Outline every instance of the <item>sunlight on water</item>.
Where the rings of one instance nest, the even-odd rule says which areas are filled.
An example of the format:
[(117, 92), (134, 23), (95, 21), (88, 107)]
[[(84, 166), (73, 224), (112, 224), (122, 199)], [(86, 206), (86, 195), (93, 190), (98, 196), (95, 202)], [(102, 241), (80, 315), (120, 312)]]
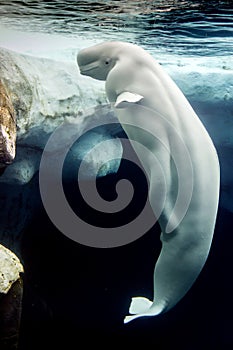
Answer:
[[(233, 26), (231, 1), (187, 1), (170, 0), (144, 1), (128, 1), (124, 3), (117, 1), (45, 1), (12, 1), (2, 0), (0, 6), (0, 18), (1, 28), (0, 45), (25, 49), (25, 51), (46, 51), (51, 44), (51, 52), (57, 47), (63, 46), (66, 38), (66, 45), (70, 49), (75, 47), (75, 42), (84, 40), (94, 42), (109, 40), (116, 40), (129, 41), (141, 45), (145, 48), (166, 54), (173, 53), (181, 55), (205, 56), (228, 55), (233, 50)], [(6, 33), (3, 28), (25, 32), (25, 39), (21, 40), (20, 34)], [(42, 42), (46, 45), (40, 48), (41, 42), (40, 38), (47, 39)], [(35, 37), (27, 33), (36, 33)], [(52, 35), (49, 39), (48, 34)]]

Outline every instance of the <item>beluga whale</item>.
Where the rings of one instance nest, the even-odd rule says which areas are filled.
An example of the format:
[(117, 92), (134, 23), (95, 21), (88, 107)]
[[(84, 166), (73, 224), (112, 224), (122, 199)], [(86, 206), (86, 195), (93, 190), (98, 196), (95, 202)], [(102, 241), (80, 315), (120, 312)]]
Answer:
[[(129, 308), (129, 313), (124, 320), (124, 324), (140, 317), (155, 316), (165, 312), (172, 308), (182, 299), (198, 277), (207, 259), (210, 249), (214, 232), (219, 200), (219, 193), (220, 171), (217, 153), (208, 133), (183, 93), (161, 66), (147, 51), (137, 45), (125, 42), (104, 42), (78, 51), (77, 60), (80, 73), (95, 79), (105, 81), (106, 94), (142, 165), (148, 178), (149, 184), (148, 194), (151, 207), (162, 231), (161, 236), (162, 247), (154, 269), (153, 283), (154, 289), (153, 301), (143, 296), (133, 297)], [(158, 163), (162, 169), (163, 177), (158, 170)]]

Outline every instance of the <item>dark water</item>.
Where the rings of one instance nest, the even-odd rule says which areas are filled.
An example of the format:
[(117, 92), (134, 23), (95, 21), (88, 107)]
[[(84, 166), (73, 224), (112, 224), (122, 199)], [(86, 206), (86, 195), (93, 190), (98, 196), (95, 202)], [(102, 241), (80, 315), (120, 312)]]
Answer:
[[(35, 219), (25, 232), (22, 246), (25, 269), (25, 286), (20, 345), (20, 350), (45, 349), (77, 349), (125, 347), (136, 348), (197, 350), (202, 349), (221, 350), (233, 348), (233, 330), (232, 236), (233, 214), (220, 207), (213, 243), (208, 261), (193, 287), (175, 308), (161, 316), (137, 320), (127, 325), (123, 325), (123, 318), (127, 314), (131, 296), (138, 295), (152, 296), (152, 278), (155, 262), (160, 250), (160, 230), (157, 225), (140, 239), (128, 245), (112, 249), (96, 249), (80, 245), (70, 240), (55, 229), (41, 205)], [(0, 26), (24, 32), (56, 34), (75, 39), (102, 40), (129, 40), (143, 46), (151, 51), (156, 50), (163, 53), (197, 57), (204, 56), (225, 56), (231, 61), (233, 48), (233, 1), (128, 1), (124, 3), (120, 1), (0, 1)], [(121, 177), (131, 178), (138, 190), (135, 203), (129, 212), (124, 212), (119, 220), (123, 222), (142, 206), (147, 189), (144, 177), (138, 171), (123, 162), (118, 173), (98, 180), (98, 186), (103, 198), (110, 199), (115, 195), (114, 186)], [(82, 215), (94, 223), (104, 221), (105, 225), (111, 225), (113, 218), (109, 216), (100, 217), (86, 207)], [(81, 199), (74, 183), (65, 183), (67, 198), (79, 204)]]
[(140, 1), (128, 1), (124, 2), (118, 1), (45, 1), (10, 1), (2, 0), (0, 4), (0, 23), (16, 30), (64, 35), (76, 38), (86, 38), (108, 40), (130, 40), (149, 48), (186, 55), (230, 55), (233, 47), (233, 29), (232, 20), (233, 10), (232, 1), (180, 1), (176, 0)]

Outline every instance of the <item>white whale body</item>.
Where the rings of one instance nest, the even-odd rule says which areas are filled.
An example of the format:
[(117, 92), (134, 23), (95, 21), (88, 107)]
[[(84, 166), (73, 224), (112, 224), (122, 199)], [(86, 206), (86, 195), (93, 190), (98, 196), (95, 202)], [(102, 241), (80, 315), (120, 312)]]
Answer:
[[(151, 206), (162, 230), (161, 238), (162, 248), (154, 272), (154, 297), (152, 302), (144, 297), (133, 298), (129, 310), (130, 316), (125, 317), (125, 323), (142, 316), (154, 316), (167, 311), (177, 304), (191, 287), (203, 268), (209, 253), (215, 226), (219, 197), (219, 189), (220, 173), (217, 153), (209, 136), (203, 125), (181, 91), (152, 56), (138, 46), (121, 42), (107, 42), (81, 50), (78, 55), (77, 59), (81, 74), (100, 80), (105, 80), (106, 94), (115, 111), (118, 118), (129, 139), (142, 144), (148, 148), (150, 152), (144, 152), (142, 147), (137, 147), (137, 143), (131, 143), (147, 174), (149, 181), (149, 198)], [(166, 186), (166, 194), (158, 195), (162, 180), (159, 176), (151, 153), (156, 157), (162, 167)], [(154, 135), (154, 139), (147, 135), (150, 134)]]

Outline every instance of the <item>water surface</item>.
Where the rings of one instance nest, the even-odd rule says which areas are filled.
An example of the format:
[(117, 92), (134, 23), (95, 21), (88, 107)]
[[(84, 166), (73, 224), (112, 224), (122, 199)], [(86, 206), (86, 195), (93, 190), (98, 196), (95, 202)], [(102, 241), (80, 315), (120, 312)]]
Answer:
[[(30, 33), (59, 35), (68, 39), (100, 41), (109, 40), (125, 40), (139, 44), (153, 52), (173, 53), (181, 55), (205, 56), (230, 55), (233, 48), (233, 7), (231, 1), (176, 1), (170, 0), (144, 1), (128, 1), (124, 4), (120, 1), (40, 1), (12, 1), (2, 0), (0, 6), (0, 25), (14, 30)], [(4, 39), (0, 37), (0, 43)]]

